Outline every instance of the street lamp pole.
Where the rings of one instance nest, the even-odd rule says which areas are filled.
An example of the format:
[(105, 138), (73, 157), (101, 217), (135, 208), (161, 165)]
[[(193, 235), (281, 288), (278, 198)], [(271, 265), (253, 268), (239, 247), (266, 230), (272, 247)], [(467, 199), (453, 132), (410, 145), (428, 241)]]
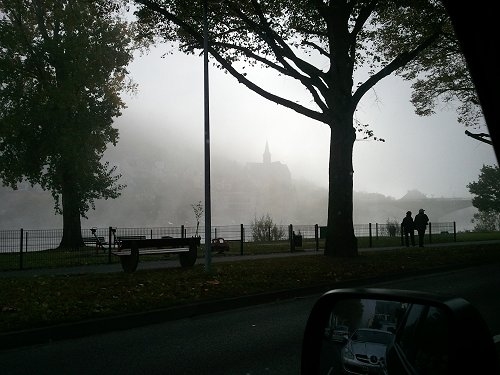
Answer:
[(204, 142), (205, 178), (205, 272), (211, 272), (211, 201), (210, 168), (210, 146), (209, 95), (208, 64), (208, 0), (204, 0), (203, 7), (204, 59)]

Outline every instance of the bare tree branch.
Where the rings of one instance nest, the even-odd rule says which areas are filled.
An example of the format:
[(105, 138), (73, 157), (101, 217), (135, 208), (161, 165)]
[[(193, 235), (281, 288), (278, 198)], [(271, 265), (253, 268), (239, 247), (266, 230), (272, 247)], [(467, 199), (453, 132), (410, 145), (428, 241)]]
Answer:
[(489, 134), (485, 133), (473, 133), (469, 132), (471, 131), (465, 130), (465, 134), (470, 137), (480, 141), (487, 144), (492, 145), (493, 145), (493, 143)]

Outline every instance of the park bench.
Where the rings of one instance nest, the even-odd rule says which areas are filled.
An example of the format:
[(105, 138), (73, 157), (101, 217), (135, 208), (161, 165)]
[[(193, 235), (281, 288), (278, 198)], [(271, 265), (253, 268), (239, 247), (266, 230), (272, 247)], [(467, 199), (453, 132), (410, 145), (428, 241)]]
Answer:
[(184, 267), (191, 267), (196, 263), (198, 247), (200, 244), (200, 237), (182, 238), (178, 238), (164, 237), (155, 239), (137, 238), (133, 239), (121, 237), (115, 242), (118, 246), (112, 250), (112, 254), (120, 257), (120, 261), (124, 272), (133, 273), (137, 268), (140, 255), (171, 254), (178, 254), (181, 266)]
[(92, 237), (84, 237), (82, 238), (85, 245), (90, 244), (92, 244), (97, 247), (103, 247), (107, 244), (104, 237), (102, 236), (94, 236)]
[(217, 252), (219, 254), (224, 254), (225, 256), (225, 252), (229, 251), (230, 247), (228, 241), (221, 237), (217, 237), (219, 238), (212, 239), (211, 244), (212, 250)]

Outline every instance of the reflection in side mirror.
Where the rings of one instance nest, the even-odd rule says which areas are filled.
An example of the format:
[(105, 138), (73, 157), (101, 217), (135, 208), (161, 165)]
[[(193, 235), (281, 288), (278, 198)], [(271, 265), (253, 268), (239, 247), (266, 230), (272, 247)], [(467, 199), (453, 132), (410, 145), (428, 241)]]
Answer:
[(304, 336), (302, 355), (302, 374), (435, 374), (474, 373), (478, 368), (478, 358), (487, 373), (499, 373), (494, 343), (485, 323), (475, 309), (465, 300), (407, 291), (396, 291), (373, 289), (339, 289), (327, 293), (318, 300), (310, 315)]
[[(372, 299), (351, 298), (339, 301), (332, 309), (325, 331), (332, 333), (325, 337), (321, 350), (320, 366), (322, 374), (340, 374), (344, 373), (363, 374), (384, 374), (385, 360), (387, 348), (394, 340), (396, 328), (402, 317), (409, 308), (408, 304), (395, 301)], [(340, 331), (338, 327), (344, 328)]]

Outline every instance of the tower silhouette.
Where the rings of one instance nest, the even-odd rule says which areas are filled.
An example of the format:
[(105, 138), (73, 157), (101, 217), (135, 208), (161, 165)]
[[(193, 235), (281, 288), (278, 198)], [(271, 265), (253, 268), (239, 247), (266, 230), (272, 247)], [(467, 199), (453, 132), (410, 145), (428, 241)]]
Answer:
[(268, 143), (266, 140), (265, 150), (263, 156), (263, 163), (266, 164), (270, 164), (271, 162), (271, 155), (269, 151), (269, 148)]

